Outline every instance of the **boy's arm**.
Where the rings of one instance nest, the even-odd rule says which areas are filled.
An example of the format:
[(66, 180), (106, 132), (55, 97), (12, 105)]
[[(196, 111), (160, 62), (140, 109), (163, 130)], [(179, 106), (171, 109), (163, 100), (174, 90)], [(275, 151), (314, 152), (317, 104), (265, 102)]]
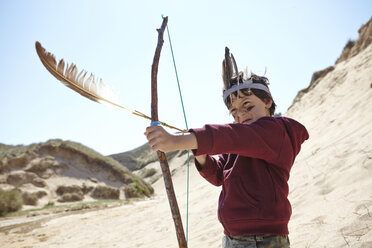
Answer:
[(285, 136), (285, 131), (283, 127), (277, 124), (275, 120), (267, 119), (261, 119), (249, 125), (241, 124), (209, 125), (205, 125), (204, 127), (195, 129), (190, 129), (190, 132), (194, 134), (197, 139), (198, 148), (193, 155), (210, 154), (208, 155), (221, 154), (236, 154), (248, 157), (262, 159), (272, 164), (279, 156), (282, 150), (282, 146)]
[[(197, 169), (202, 177), (204, 177), (207, 181), (216, 186), (218, 186), (222, 185), (223, 181), (223, 169), (226, 162), (225, 158), (221, 154), (218, 158), (210, 156), (204, 156), (204, 163), (205, 164), (201, 165), (198, 159), (196, 159), (195, 164)], [(198, 157), (196, 155), (195, 158), (196, 158)]]

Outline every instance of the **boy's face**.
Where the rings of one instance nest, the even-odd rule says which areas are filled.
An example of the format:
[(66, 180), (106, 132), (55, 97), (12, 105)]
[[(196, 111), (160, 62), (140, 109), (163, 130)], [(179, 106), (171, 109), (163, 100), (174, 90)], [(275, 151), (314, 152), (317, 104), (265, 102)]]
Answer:
[(266, 103), (259, 98), (253, 94), (247, 96), (239, 92), (239, 97), (234, 96), (236, 95), (231, 95), (232, 103), (229, 109), (230, 113), (233, 115), (235, 122), (245, 124), (250, 124), (254, 122), (260, 118), (266, 116), (270, 116), (269, 110), (271, 106), (272, 102), (271, 100)]

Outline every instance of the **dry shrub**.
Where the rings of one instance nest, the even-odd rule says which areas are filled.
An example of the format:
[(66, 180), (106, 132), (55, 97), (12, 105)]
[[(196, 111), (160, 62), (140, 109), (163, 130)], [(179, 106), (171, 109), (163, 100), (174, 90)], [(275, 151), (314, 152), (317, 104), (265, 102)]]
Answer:
[(35, 159), (31, 162), (31, 167), (27, 170), (38, 174), (44, 172), (48, 169), (54, 168), (53, 167), (53, 165), (56, 164), (55, 158), (51, 156), (46, 156), (46, 157)]
[(83, 194), (75, 193), (64, 193), (58, 200), (58, 202), (71, 202), (80, 201), (84, 199), (84, 195)]
[(149, 196), (150, 194), (142, 187), (137, 183), (132, 183), (128, 185), (124, 188), (125, 197), (128, 198), (136, 198), (140, 197)]
[(30, 205), (34, 206), (37, 205), (38, 199), (37, 195), (33, 193), (25, 192), (23, 192), (22, 195), (23, 203), (26, 205)]
[(143, 171), (141, 173), (141, 177), (146, 178), (150, 177), (156, 174), (156, 172), (157, 172), (155, 168), (151, 168), (149, 169), (143, 169)]
[(35, 193), (39, 199), (47, 195), (47, 192), (43, 191), (39, 191)]
[(4, 162), (1, 160), (0, 161), (0, 174), (5, 173), (5, 172), (7, 169)]
[(31, 183), (36, 186), (39, 187), (45, 187), (46, 185), (46, 183), (43, 179), (39, 178), (35, 178)]
[(48, 156), (41, 158), (37, 158), (31, 161), (30, 164), (30, 169), (29, 167), (26, 171), (35, 173), (36, 174), (40, 177), (46, 179), (52, 176), (53, 174), (53, 169), (59, 165), (57, 161), (55, 161), (54, 157), (50, 156)]
[(36, 179), (37, 176), (33, 173), (26, 172), (22, 171), (16, 171), (18, 172), (13, 172), (13, 173), (8, 175), (6, 181), (7, 179), (7, 183), (16, 186), (20, 186), (27, 183), (31, 183), (32, 181)]
[(50, 201), (43, 207), (50, 208), (48, 207), (52, 207), (56, 204), (52, 201)]
[(57, 187), (56, 193), (59, 195), (63, 195), (67, 193), (74, 194), (72, 193), (83, 195), (83, 190), (80, 186), (76, 185), (66, 186), (62, 185)]
[(8, 160), (7, 165), (8, 167), (17, 168), (21, 168), (25, 166), (29, 161), (30, 159), (28, 155), (26, 154), (22, 154), (12, 159)]
[(39, 199), (47, 195), (48, 194), (44, 191), (40, 191), (31, 193), (27, 192), (23, 192), (22, 194), (23, 202), (25, 205), (33, 205), (33, 206), (37, 205)]
[(82, 189), (83, 194), (86, 194), (93, 190), (95, 188), (92, 186), (88, 186), (84, 183), (83, 182)]
[(120, 195), (120, 193), (119, 189), (107, 186), (97, 186), (92, 193), (92, 197), (102, 199), (119, 199)]
[(40, 178), (38, 178), (36, 174), (30, 172), (18, 171), (17, 172), (13, 172), (13, 173), (8, 175), (6, 180), (8, 184), (10, 184), (16, 186), (20, 186), (24, 184), (31, 183), (36, 186), (39, 187), (45, 187), (46, 185), (45, 181)]
[(17, 211), (21, 209), (23, 205), (23, 202), (20, 190), (16, 190), (4, 191), (0, 189), (0, 216), (2, 216), (6, 214), (7, 213)]

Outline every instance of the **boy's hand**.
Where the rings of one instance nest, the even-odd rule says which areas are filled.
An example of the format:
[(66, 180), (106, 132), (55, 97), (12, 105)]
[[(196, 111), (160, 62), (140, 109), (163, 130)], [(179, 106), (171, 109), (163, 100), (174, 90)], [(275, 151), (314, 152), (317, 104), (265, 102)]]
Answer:
[(170, 151), (177, 150), (177, 147), (175, 145), (175, 140), (178, 136), (170, 134), (161, 126), (150, 126), (146, 128), (146, 132), (144, 134), (147, 138), (149, 144), (153, 151), (159, 151), (166, 152)]
[(178, 150), (182, 150), (197, 149), (197, 141), (195, 135), (192, 133), (187, 133), (180, 135), (175, 135), (171, 134), (164, 130), (163, 126), (148, 126), (144, 134), (147, 138), (149, 144), (153, 151), (159, 151), (166, 152)]
[[(182, 150), (197, 149), (198, 147), (197, 141), (196, 137), (194, 133), (188, 133), (181, 135), (175, 135), (171, 134), (164, 130), (164, 128), (160, 126), (148, 126), (144, 134), (147, 138), (149, 144), (153, 151), (158, 151), (167, 152), (177, 150)], [(206, 163), (206, 155), (194, 156), (198, 161), (201, 167)]]

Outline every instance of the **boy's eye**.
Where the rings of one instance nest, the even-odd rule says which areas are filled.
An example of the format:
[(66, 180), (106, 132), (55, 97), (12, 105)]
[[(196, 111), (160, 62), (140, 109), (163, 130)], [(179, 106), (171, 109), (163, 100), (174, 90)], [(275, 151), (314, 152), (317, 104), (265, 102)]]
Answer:
[(251, 111), (254, 107), (255, 106), (249, 106), (247, 109), (247, 111)]

